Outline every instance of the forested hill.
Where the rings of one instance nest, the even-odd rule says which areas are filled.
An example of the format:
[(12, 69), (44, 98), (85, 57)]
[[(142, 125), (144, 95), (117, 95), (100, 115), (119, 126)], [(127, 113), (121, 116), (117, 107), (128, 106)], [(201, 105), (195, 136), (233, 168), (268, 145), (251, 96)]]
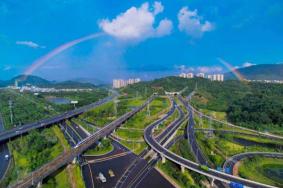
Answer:
[[(250, 80), (283, 80), (283, 64), (261, 64), (259, 65), (255, 65), (248, 67), (236, 69), (247, 79)], [(230, 79), (236, 79), (235, 75), (232, 73), (230, 72), (225, 74), (225, 80)]]
[(31, 75), (27, 76), (23, 75), (19, 75), (9, 80), (4, 81), (0, 81), (0, 87), (4, 87), (15, 84), (15, 81), (17, 81), (19, 86), (29, 84), (40, 87), (45, 87), (64, 88), (95, 88), (96, 86), (90, 83), (84, 83), (73, 81), (67, 81), (61, 82), (49, 81), (40, 77)]
[(147, 82), (143, 82), (129, 86), (125, 88), (121, 89), (121, 93), (136, 96), (140, 95), (145, 96), (157, 92), (162, 94), (166, 91), (179, 91), (186, 87), (188, 89), (183, 93), (184, 97), (197, 87), (197, 91), (196, 96), (201, 100), (199, 100), (193, 104), (199, 108), (206, 109), (213, 111), (225, 112), (229, 121), (239, 125), (247, 126), (252, 128), (265, 130), (272, 127), (275, 128), (279, 126), (283, 133), (283, 84), (277, 84), (253, 82), (242, 82), (235, 80), (228, 80), (223, 82), (211, 81), (207, 79), (197, 78), (190, 79), (175, 77), (167, 77)]

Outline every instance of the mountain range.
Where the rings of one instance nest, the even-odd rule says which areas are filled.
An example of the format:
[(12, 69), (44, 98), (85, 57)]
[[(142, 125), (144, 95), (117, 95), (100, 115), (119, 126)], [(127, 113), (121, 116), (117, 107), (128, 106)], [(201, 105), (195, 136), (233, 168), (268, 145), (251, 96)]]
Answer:
[[(5, 81), (0, 80), (0, 87), (5, 87), (10, 85), (14, 85), (16, 80), (18, 81), (18, 85), (20, 86), (24, 85), (29, 84), (40, 87), (44, 87), (65, 88), (92, 88), (97, 87), (93, 84), (94, 80), (97, 84), (98, 82), (102, 83), (102, 81), (100, 80), (88, 79), (84, 79), (80, 78), (70, 81), (56, 82), (58, 81), (50, 81), (37, 76), (29, 75), (28, 76), (24, 75), (19, 75), (9, 80), (5, 80)], [(283, 64), (258, 64), (260, 65), (255, 65), (247, 67), (240, 68), (235, 71), (239, 72), (245, 79), (252, 80), (283, 80)], [(237, 79), (236, 78), (235, 74), (231, 72), (228, 72), (224, 74), (225, 80), (233, 79)]]
[(50, 81), (37, 76), (29, 75), (28, 76), (24, 75), (19, 75), (9, 80), (3, 81), (0, 80), (0, 87), (4, 87), (12, 85), (15, 85), (16, 80), (18, 82), (18, 86), (29, 84), (40, 87), (44, 87), (63, 88), (92, 88), (96, 87), (96, 86), (90, 83), (88, 83), (84, 82), (84, 83), (76, 81), (64, 81), (62, 82)]
[[(237, 69), (237, 70), (245, 79), (252, 80), (283, 80), (283, 64), (258, 64), (260, 65), (255, 65), (247, 67), (245, 67)], [(225, 76), (225, 80), (232, 79), (236, 79), (236, 76), (231, 72), (227, 72), (229, 73), (225, 73), (224, 78)]]

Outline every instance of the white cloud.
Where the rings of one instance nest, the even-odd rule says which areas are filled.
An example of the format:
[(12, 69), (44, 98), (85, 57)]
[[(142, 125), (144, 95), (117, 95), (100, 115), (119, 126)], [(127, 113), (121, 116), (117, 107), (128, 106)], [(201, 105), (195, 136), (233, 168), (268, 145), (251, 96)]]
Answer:
[(249, 67), (255, 65), (257, 65), (249, 62), (245, 62), (242, 66), (243, 67)]
[(214, 25), (210, 22), (206, 20), (204, 22), (202, 18), (202, 17), (199, 16), (198, 13), (197, 9), (196, 9), (192, 11), (187, 8), (189, 7), (184, 7), (179, 11), (178, 16), (178, 20), (179, 22), (178, 27), (180, 31), (184, 32), (194, 38), (200, 38), (206, 32), (212, 31), (214, 29)]
[(154, 2), (153, 8), (154, 6), (154, 12), (153, 10), (154, 15), (156, 15), (162, 12), (163, 12), (164, 8), (164, 7), (161, 2)]
[(42, 46), (32, 41), (16, 41), (16, 44), (18, 45), (22, 45), (32, 48), (36, 48), (34, 49), (39, 48), (45, 48), (45, 46)]
[(156, 31), (155, 35), (159, 37), (163, 36), (168, 35), (170, 34), (173, 27), (173, 25), (171, 21), (165, 18), (166, 19), (161, 20), (157, 28), (156, 27)]
[(120, 14), (115, 18), (110, 21), (109, 19), (104, 19), (99, 22), (99, 27), (106, 33), (118, 39), (123, 40), (133, 40), (138, 41), (143, 40), (147, 38), (154, 37), (159, 37), (170, 34), (173, 26), (172, 22), (166, 18), (160, 21), (157, 28), (154, 28), (155, 16), (163, 11), (164, 9), (163, 5), (159, 2), (155, 2), (153, 6), (153, 10), (150, 10), (149, 3), (145, 3), (140, 6), (142, 7), (132, 7), (127, 10), (123, 13)]

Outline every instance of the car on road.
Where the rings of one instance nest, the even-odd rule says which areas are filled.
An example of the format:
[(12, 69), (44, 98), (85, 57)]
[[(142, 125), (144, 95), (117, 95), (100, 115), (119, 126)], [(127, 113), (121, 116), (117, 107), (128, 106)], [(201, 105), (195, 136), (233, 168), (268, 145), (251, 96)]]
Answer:
[(5, 157), (5, 160), (9, 160), (9, 155), (5, 155), (4, 159)]
[(98, 177), (102, 183), (105, 183), (107, 181), (104, 175), (102, 175), (104, 174), (100, 172)]
[(115, 175), (112, 169), (108, 169), (110, 170), (108, 172), (110, 177), (115, 177)]

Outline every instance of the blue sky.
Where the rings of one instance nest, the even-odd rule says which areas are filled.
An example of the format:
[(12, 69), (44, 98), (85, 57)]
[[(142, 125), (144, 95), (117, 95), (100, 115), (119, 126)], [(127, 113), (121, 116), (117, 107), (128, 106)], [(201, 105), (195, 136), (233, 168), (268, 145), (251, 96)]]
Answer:
[(167, 75), (177, 74), (181, 71), (223, 72), (227, 70), (221, 63), (221, 59), (237, 67), (246, 66), (253, 64), (274, 63), (283, 63), (283, 0), (220, 0), (216, 1), (206, 0), (184, 0), (140, 1), (110, 0), (106, 1), (90, 0), (1, 0), (0, 5), (0, 79), (8, 79), (23, 72), (36, 60), (64, 43), (95, 33), (105, 33), (100, 37), (86, 41), (68, 49), (50, 59), (32, 73), (53, 80), (63, 80), (77, 78), (92, 78), (104, 81), (108, 81), (114, 78), (124, 78), (136, 76), (146, 79)]

